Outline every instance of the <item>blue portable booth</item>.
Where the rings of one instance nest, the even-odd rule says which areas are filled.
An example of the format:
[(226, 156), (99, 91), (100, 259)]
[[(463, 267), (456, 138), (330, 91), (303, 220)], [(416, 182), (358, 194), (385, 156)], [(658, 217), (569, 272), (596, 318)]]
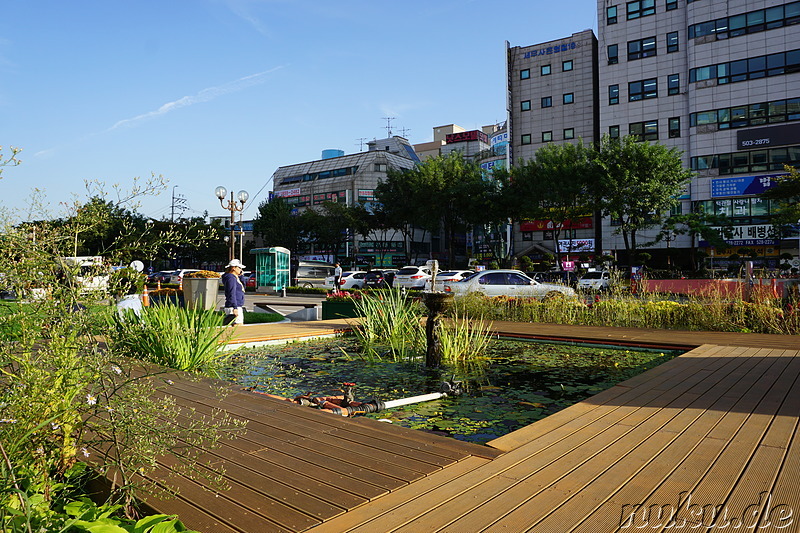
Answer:
[(261, 293), (279, 293), (283, 294), (285, 290), (290, 284), (290, 251), (282, 247), (272, 247), (268, 248), (256, 248), (251, 250), (251, 254), (255, 255), (256, 262), (255, 266), (256, 278), (256, 292)]

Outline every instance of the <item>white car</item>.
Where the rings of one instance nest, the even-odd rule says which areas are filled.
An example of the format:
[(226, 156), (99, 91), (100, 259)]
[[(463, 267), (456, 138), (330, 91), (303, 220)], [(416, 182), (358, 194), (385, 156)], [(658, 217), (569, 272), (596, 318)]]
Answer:
[(572, 288), (562, 285), (547, 283), (541, 283), (534, 280), (517, 270), (485, 270), (474, 274), (464, 280), (444, 285), (444, 291), (459, 295), (475, 292), (479, 292), (491, 297), (501, 296), (516, 297), (527, 297), (541, 299), (563, 296), (574, 297), (576, 293)]
[(431, 283), (433, 278), (427, 280), (425, 286), (426, 290), (442, 291), (445, 284), (459, 281), (473, 274), (475, 272), (471, 270), (448, 270), (437, 273), (433, 287)]
[(591, 271), (584, 274), (578, 281), (577, 287), (580, 289), (589, 290), (601, 291), (610, 289), (611, 285), (611, 277), (609, 272), (605, 271)]
[[(341, 276), (339, 290), (360, 289), (364, 287), (364, 278), (368, 272), (362, 271), (344, 271)], [(330, 289), (334, 288), (334, 276), (327, 276), (322, 287)]]
[(199, 269), (180, 269), (173, 272), (170, 277), (170, 284), (180, 284), (183, 278), (187, 273), (200, 271)]
[(407, 266), (402, 268), (395, 273), (394, 280), (392, 286), (395, 288), (418, 289), (424, 289), (427, 281), (431, 278), (432, 274), (430, 269), (425, 266)]

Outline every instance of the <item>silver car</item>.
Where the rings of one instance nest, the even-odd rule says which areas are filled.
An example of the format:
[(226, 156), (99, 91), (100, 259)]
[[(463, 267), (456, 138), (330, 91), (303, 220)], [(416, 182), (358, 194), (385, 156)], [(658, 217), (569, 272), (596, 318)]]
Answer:
[(534, 280), (517, 270), (484, 270), (457, 282), (444, 284), (444, 291), (453, 293), (455, 295), (463, 295), (473, 292), (479, 292), (491, 297), (499, 296), (536, 298), (540, 300), (560, 296), (574, 297), (576, 293), (572, 288), (562, 285), (547, 283), (541, 283)]

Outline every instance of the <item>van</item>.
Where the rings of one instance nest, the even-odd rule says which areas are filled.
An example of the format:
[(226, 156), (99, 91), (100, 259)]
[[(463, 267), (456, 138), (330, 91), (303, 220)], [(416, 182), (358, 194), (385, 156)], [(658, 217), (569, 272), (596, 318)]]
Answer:
[(293, 277), (292, 285), (306, 288), (315, 287), (324, 287), (327, 278), (334, 275), (335, 265), (319, 261), (299, 261)]
[(108, 290), (109, 286), (109, 267), (105, 266), (102, 256), (77, 256), (75, 257), (61, 257), (60, 262), (66, 276), (72, 276), (79, 289), (81, 292), (104, 291)]
[(582, 276), (578, 282), (578, 289), (602, 291), (610, 289), (611, 285), (611, 277), (609, 272), (605, 271), (589, 271)]

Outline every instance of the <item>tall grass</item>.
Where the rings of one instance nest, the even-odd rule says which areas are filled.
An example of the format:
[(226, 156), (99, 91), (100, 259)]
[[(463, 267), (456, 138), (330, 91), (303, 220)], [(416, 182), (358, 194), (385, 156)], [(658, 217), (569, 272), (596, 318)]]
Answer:
[(212, 375), (216, 375), (220, 366), (229, 355), (222, 348), (226, 336), (230, 334), (230, 328), (222, 328), (223, 315), (212, 311), (188, 309), (169, 304), (165, 304), (144, 308), (140, 317), (132, 312), (113, 315), (110, 321), (107, 338), (111, 346), (124, 355), (174, 369), (188, 371), (199, 371)]
[(456, 367), (469, 367), (475, 365), (481, 366), (487, 361), (484, 355), (488, 346), (492, 339), (491, 323), (480, 319), (472, 320), (466, 317), (456, 316), (449, 320), (439, 322), (438, 328), (440, 347), (442, 355), (442, 362), (448, 365)]
[(381, 359), (388, 356), (394, 361), (406, 361), (415, 359), (424, 351), (425, 336), (420, 324), (423, 308), (419, 302), (398, 291), (383, 291), (378, 296), (366, 296), (355, 302), (361, 316), (361, 327), (353, 328), (367, 359)]
[(754, 291), (748, 299), (712, 288), (706, 292), (677, 301), (674, 295), (640, 291), (635, 294), (623, 291), (614, 291), (597, 296), (587, 295), (577, 299), (560, 299), (539, 301), (528, 298), (489, 298), (477, 293), (469, 294), (456, 300), (450, 316), (461, 316), (476, 319), (585, 325), (709, 331), (748, 332), (800, 335), (800, 312), (796, 301), (785, 302), (768, 291)]

